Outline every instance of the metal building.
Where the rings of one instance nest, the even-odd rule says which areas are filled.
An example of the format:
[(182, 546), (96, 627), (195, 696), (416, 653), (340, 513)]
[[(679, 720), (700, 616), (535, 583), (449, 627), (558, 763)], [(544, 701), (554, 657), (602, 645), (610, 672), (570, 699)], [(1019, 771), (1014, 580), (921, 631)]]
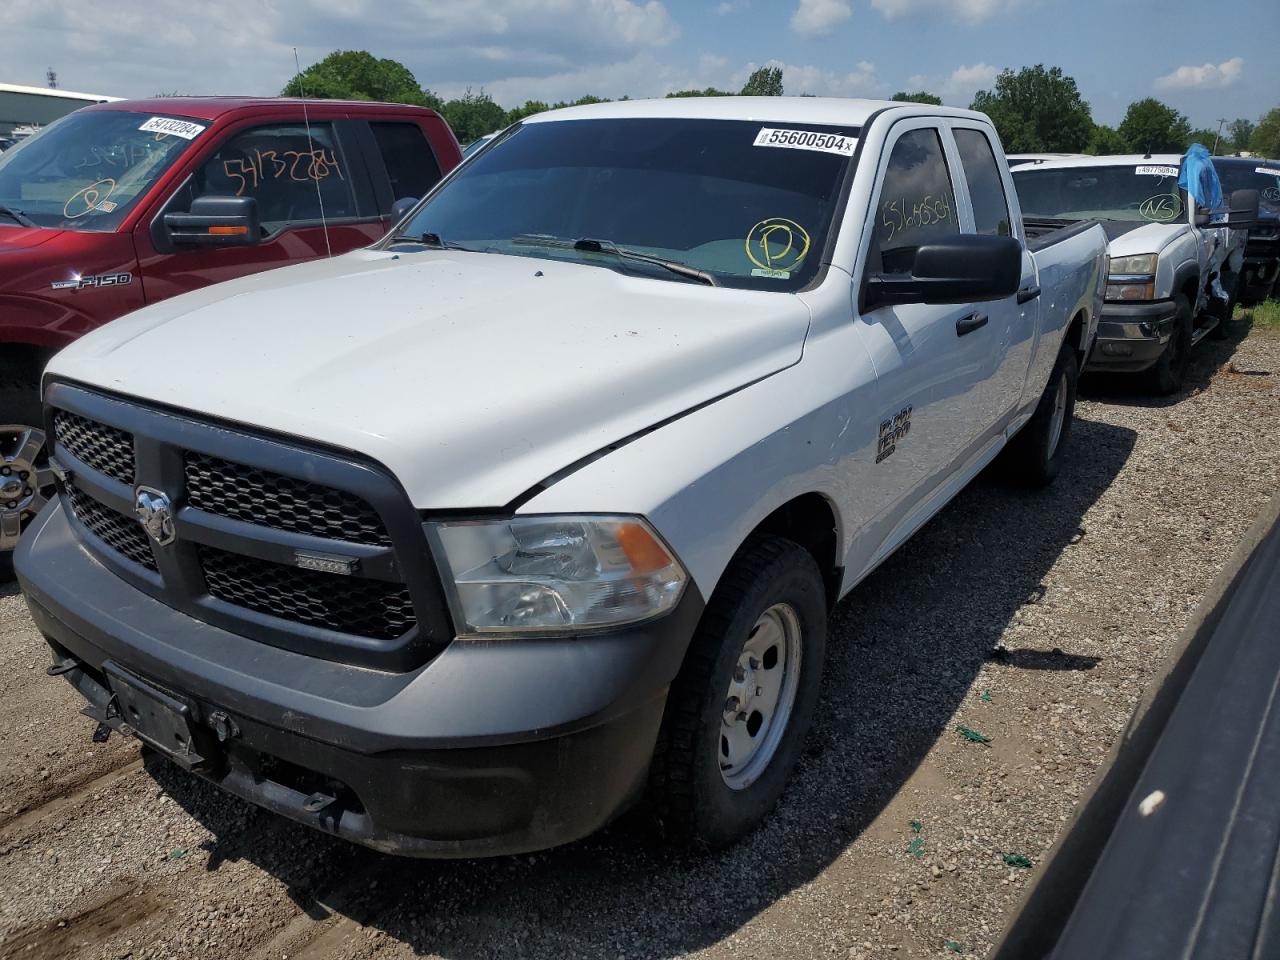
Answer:
[(31, 132), (29, 128), (39, 128), (73, 111), (89, 104), (123, 99), (118, 97), (81, 93), (54, 88), (34, 87), (0, 83), (0, 137), (11, 136), (15, 128), (23, 128), (19, 133)]

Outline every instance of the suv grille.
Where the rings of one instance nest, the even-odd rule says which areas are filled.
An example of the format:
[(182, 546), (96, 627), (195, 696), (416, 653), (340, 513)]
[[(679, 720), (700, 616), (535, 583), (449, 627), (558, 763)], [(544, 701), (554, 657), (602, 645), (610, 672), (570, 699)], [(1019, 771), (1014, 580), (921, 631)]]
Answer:
[(138, 521), (123, 515), (97, 501), (69, 482), (65, 488), (75, 517), (90, 531), (127, 559), (152, 571), (157, 571), (157, 564), (150, 545), (150, 539)]
[(376, 512), (369, 504), (355, 495), (201, 453), (188, 451), (185, 462), (187, 498), (190, 505), (206, 512), (264, 526), (331, 539), (370, 545), (390, 545), (391, 540)]
[(125, 431), (59, 409), (54, 415), (54, 427), (57, 440), (77, 458), (91, 468), (122, 483), (134, 485), (134, 452), (132, 435)]
[(417, 624), (408, 590), (404, 585), (348, 576), (304, 570), (201, 545), (198, 554), (210, 594), (218, 599), (262, 613), (340, 632), (382, 639), (393, 639), (401, 636)]

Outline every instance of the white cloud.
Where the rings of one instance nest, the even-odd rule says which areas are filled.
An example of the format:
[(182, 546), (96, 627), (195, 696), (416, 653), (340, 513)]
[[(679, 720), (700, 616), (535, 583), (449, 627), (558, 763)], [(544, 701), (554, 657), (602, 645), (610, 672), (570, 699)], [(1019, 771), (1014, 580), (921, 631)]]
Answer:
[(812, 36), (829, 34), (836, 26), (849, 18), (852, 12), (850, 2), (846, 0), (799, 0), (799, 4), (790, 21), (791, 29), (799, 34)]
[(743, 11), (749, 9), (751, 5), (751, 0), (726, 0), (726, 2), (719, 3), (715, 10), (717, 15), (723, 16)]
[(1232, 85), (1240, 78), (1245, 60), (1240, 57), (1235, 57), (1218, 64), (1207, 63), (1198, 66), (1188, 65), (1181, 66), (1172, 72), (1155, 80), (1154, 85), (1157, 90), (1210, 89), (1221, 89)]
[(916, 14), (936, 15), (945, 14), (970, 23), (976, 23), (1019, 6), (1024, 0), (871, 0), (871, 6), (889, 20)]
[(215, 5), (168, 0), (115, 4), (109, 17), (91, 0), (0, 0), (0, 37), (5, 37), (4, 80), (41, 85), (47, 65), (56, 68), (62, 88), (138, 98), (163, 91), (196, 94), (275, 94), (292, 75), (294, 45), (305, 67), (336, 49), (362, 49), (403, 62), (425, 86), (435, 89), (465, 78), (477, 87), (502, 78), (547, 74), (627, 62), (642, 52), (665, 46), (677, 37), (680, 29), (661, 0), (404, 0), (394, 6), (369, 0), (228, 0)]
[(999, 70), (990, 64), (978, 63), (967, 66), (959, 66), (941, 83), (940, 92), (944, 100), (967, 104), (972, 100), (973, 94), (979, 90), (992, 87)]
[[(835, 71), (812, 65), (789, 64), (776, 60), (769, 60), (764, 66), (782, 68), (784, 92), (788, 95), (810, 94), (820, 96), (855, 97), (871, 97), (887, 95), (887, 85), (879, 78), (876, 66), (864, 60), (855, 64), (851, 71)], [(730, 89), (739, 89), (750, 75), (760, 64), (748, 63), (738, 70), (730, 79)]]

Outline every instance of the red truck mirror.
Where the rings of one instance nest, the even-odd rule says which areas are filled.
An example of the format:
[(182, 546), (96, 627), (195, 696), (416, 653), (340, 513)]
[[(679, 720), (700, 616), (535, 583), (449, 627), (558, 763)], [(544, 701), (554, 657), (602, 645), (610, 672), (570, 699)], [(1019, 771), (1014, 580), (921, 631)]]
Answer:
[(257, 201), (251, 197), (205, 196), (193, 200), (189, 212), (164, 214), (164, 226), (170, 240), (176, 245), (217, 246), (250, 245), (258, 243), (261, 237), (261, 230)]

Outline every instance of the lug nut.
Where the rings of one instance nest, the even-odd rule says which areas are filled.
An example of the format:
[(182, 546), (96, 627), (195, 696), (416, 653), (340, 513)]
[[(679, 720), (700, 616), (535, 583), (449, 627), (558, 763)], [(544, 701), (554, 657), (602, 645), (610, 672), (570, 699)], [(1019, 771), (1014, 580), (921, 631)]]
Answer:
[(754, 657), (749, 657), (749, 665), (752, 670), (758, 669), (760, 666), (760, 661)]
[(727, 699), (725, 706), (724, 712), (729, 713), (734, 713), (738, 711), (741, 705), (740, 700), (737, 696), (732, 696)]
[(29, 472), (24, 470), (19, 472), (19, 478), (24, 481), (29, 478)]
[(0, 475), (7, 476), (12, 473), (12, 469), (8, 466), (3, 466), (5, 467), (0, 467)]

